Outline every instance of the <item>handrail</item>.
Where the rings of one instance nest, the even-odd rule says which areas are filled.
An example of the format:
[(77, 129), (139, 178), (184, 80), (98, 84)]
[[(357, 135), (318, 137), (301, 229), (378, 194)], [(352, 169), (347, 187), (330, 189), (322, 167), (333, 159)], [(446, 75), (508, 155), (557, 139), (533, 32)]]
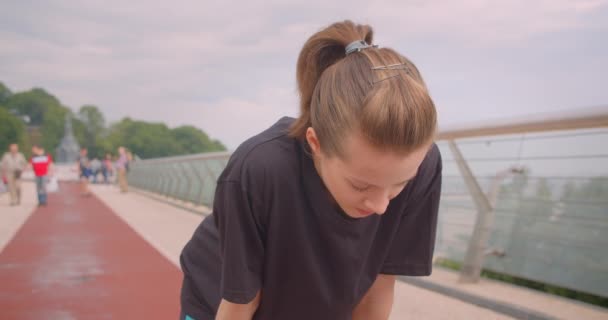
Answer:
[[(541, 132), (561, 130), (586, 129), (608, 127), (608, 104), (599, 106), (575, 109), (575, 111), (569, 111), (531, 115), (524, 118), (515, 118), (504, 120), (491, 122), (485, 125), (473, 125), (451, 126), (445, 129), (441, 129), (437, 135), (435, 140), (449, 140), (467, 138), (524, 133)], [(222, 152), (211, 152), (186, 155), (139, 160), (138, 163), (154, 164), (170, 162), (179, 162), (195, 160), (212, 159), (225, 159), (232, 154), (228, 151)]]
[(608, 127), (608, 105), (592, 107), (582, 108), (572, 111), (539, 114), (518, 118), (496, 121), (490, 124), (480, 126), (478, 125), (469, 125), (454, 127), (449, 129), (441, 130), (435, 140), (448, 140), (486, 136), (490, 136), (510, 134), (553, 131), (558, 130), (587, 129), (593, 128)]
[(231, 152), (226, 151), (222, 152), (210, 152), (202, 153), (187, 155), (176, 156), (157, 158), (149, 159), (145, 159), (137, 161), (138, 163), (149, 164), (157, 164), (170, 162), (174, 163), (175, 162), (185, 162), (195, 160), (202, 160), (223, 159), (229, 157), (231, 154)]

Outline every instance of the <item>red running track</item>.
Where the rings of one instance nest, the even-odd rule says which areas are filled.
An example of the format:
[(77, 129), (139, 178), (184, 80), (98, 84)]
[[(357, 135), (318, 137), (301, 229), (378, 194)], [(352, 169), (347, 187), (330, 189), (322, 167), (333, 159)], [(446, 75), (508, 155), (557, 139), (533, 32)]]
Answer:
[(49, 196), (49, 206), (37, 208), (11, 241), (0, 254), (0, 320), (47, 319), (56, 320), (89, 319), (177, 319), (179, 315), (179, 292), (181, 284), (181, 271), (165, 258), (98, 199), (94, 196), (80, 197), (77, 184), (61, 184), (61, 192)]

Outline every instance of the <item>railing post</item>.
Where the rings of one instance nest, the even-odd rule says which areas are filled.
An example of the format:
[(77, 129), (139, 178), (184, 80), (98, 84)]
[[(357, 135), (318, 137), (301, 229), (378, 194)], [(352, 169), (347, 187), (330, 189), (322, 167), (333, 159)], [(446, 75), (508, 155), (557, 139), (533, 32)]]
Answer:
[(200, 197), (200, 195), (202, 192), (204, 186), (203, 181), (203, 179), (196, 167), (196, 162), (192, 162), (194, 163), (190, 163), (191, 168), (193, 173), (194, 173), (196, 181), (198, 181), (199, 182), (194, 184), (198, 187), (197, 189), (193, 188), (190, 191), (190, 195), (189, 197), (191, 201), (198, 205), (202, 204)]
[[(207, 174), (207, 179), (214, 182), (218, 179), (217, 178), (209, 166), (206, 160), (203, 162), (203, 166), (206, 170)], [(213, 194), (211, 191), (209, 195), (208, 203), (205, 203), (204, 200), (202, 201), (205, 205), (212, 206), (213, 202)], [(203, 198), (205, 198), (205, 194), (202, 194)], [(216, 188), (211, 188), (214, 189)]]
[(188, 173), (188, 164), (183, 162), (177, 164), (179, 166), (181, 170), (181, 174), (182, 174), (186, 181), (185, 187), (183, 184), (180, 184), (179, 193), (178, 197), (182, 200), (184, 201), (188, 201), (188, 190), (190, 190), (191, 186), (191, 178), (189, 174)]
[(478, 211), (474, 229), (470, 239), (467, 251), (461, 272), (459, 281), (464, 282), (477, 282), (479, 279), (483, 262), (485, 248), (489, 234), (493, 213), (492, 208), (486, 196), (483, 192), (457, 145), (453, 140), (449, 140), (448, 143), (461, 174)]

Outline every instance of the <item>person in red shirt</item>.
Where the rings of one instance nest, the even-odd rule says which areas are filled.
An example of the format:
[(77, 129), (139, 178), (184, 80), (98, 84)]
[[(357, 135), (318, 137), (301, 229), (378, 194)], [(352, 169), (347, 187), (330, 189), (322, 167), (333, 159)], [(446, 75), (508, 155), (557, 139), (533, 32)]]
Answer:
[(45, 150), (43, 148), (36, 146), (32, 147), (33, 155), (30, 161), (33, 170), (35, 175), (36, 186), (38, 198), (39, 206), (47, 206), (47, 194), (46, 189), (47, 177), (51, 172), (52, 163), (52, 159), (51, 155), (45, 154)]

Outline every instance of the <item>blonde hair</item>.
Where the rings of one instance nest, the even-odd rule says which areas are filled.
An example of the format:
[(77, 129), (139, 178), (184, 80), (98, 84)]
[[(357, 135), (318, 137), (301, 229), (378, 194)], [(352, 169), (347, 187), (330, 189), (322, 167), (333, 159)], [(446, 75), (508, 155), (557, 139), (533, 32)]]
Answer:
[[(297, 80), (300, 96), (301, 115), (290, 128), (290, 136), (303, 139), (309, 126), (315, 130), (323, 152), (329, 155), (344, 156), (343, 143), (346, 136), (358, 130), (369, 142), (381, 149), (404, 153), (408, 153), (432, 141), (436, 130), (436, 109), (417, 67), (409, 60), (392, 49), (371, 47), (346, 55), (345, 47), (354, 41), (363, 40), (368, 44), (372, 44), (373, 36), (372, 27), (365, 25), (357, 25), (350, 21), (344, 21), (332, 25), (310, 37), (301, 50), (297, 64)], [(399, 65), (395, 67), (382, 68), (391, 65)]]

